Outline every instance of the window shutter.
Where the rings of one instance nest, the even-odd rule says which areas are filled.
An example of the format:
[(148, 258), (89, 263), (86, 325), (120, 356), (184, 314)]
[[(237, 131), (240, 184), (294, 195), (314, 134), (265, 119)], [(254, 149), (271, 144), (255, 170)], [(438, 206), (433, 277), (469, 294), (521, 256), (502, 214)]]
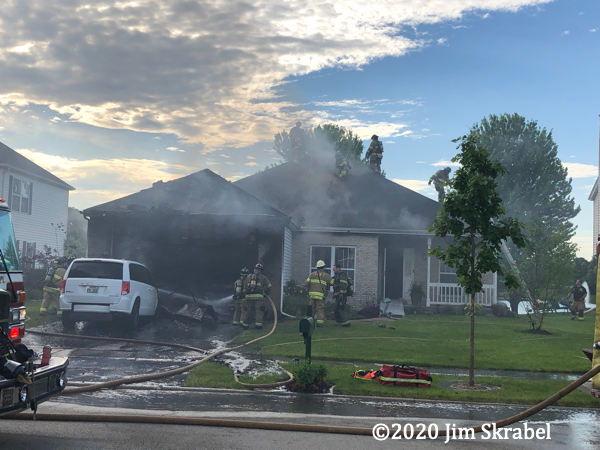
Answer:
[(33, 182), (30, 183), (29, 202), (29, 209), (28, 214), (31, 215), (32, 213), (32, 208), (33, 190)]
[(12, 201), (13, 180), (13, 176), (11, 175), (10, 174), (9, 179), (8, 195), (7, 197), (9, 209), (11, 207)]

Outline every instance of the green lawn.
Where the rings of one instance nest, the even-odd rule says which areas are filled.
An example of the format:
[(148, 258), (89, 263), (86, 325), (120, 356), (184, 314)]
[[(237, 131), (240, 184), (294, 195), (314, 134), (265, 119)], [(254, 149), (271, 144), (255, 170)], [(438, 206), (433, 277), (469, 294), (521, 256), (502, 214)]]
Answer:
[[(188, 375), (185, 385), (190, 387), (226, 388), (231, 389), (249, 389), (235, 381), (233, 374), (230, 368), (222, 365), (218, 363), (209, 361), (202, 364), (193, 369)], [(286, 380), (289, 378), (287, 374), (278, 374), (261, 375), (255, 379), (249, 376), (243, 375), (238, 377), (241, 383), (256, 384), (268, 384)]]
[[(348, 328), (340, 328), (329, 320), (324, 328), (316, 328), (312, 346), (313, 358), (326, 361), (368, 362), (379, 363), (402, 363), (427, 367), (448, 367), (467, 368), (469, 363), (469, 318), (465, 316), (423, 315), (412, 315), (394, 322), (386, 322), (386, 328), (379, 328), (377, 323), (354, 323)], [(491, 316), (476, 317), (475, 364), (476, 369), (488, 369), (584, 373), (592, 367), (580, 349), (592, 346), (594, 333), (594, 313), (587, 314), (584, 322), (570, 321), (570, 314), (547, 314), (543, 328), (552, 335), (538, 335), (523, 333), (528, 327), (527, 317), (510, 319)], [(273, 335), (255, 344), (264, 357), (304, 358), (305, 349), (298, 328), (298, 320), (281, 322)], [(262, 335), (264, 331), (251, 330), (243, 333), (236, 339), (240, 342), (245, 342)]]
[[(25, 303), (27, 314), (28, 320), (26, 320), (25, 325), (26, 329), (31, 328), (48, 323), (62, 320), (60, 316), (54, 315), (41, 316), (39, 312), (42, 301), (40, 300), (33, 300), (27, 299)], [(51, 307), (55, 307), (54, 303)]]

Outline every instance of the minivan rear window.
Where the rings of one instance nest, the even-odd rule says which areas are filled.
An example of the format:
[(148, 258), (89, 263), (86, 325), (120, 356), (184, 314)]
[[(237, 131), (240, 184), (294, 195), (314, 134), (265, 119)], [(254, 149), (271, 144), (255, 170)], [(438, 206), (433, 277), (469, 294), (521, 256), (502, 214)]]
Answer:
[(98, 261), (75, 261), (71, 267), (67, 278), (86, 278), (107, 279), (122, 280), (123, 270), (123, 263), (118, 262)]

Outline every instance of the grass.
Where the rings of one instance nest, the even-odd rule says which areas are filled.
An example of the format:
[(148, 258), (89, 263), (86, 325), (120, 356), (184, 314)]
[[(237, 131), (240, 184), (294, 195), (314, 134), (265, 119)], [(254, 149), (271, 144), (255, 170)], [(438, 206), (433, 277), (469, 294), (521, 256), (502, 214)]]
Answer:
[[(384, 386), (374, 380), (361, 380), (350, 377), (355, 368), (334, 364), (326, 364), (328, 371), (326, 381), (335, 385), (334, 393), (339, 394), (387, 397), (399, 399), (425, 399), (468, 402), (517, 404), (531, 405), (536, 404), (551, 396), (569, 384), (569, 382), (552, 380), (542, 381), (532, 381), (502, 377), (477, 377), (475, 382), (491, 386), (500, 386), (500, 390), (476, 392), (470, 391), (455, 391), (449, 387), (452, 383), (469, 381), (467, 377), (442, 375), (434, 375), (432, 384), (430, 388)], [(231, 369), (216, 362), (205, 362), (191, 371), (186, 381), (186, 386), (193, 387), (236, 389), (246, 389), (235, 381)], [(558, 406), (574, 406), (592, 408), (600, 407), (598, 400), (577, 390), (557, 402)], [(253, 380), (249, 377), (240, 377), (240, 381), (251, 383), (273, 383), (288, 377), (285, 375), (269, 375)], [(286, 363), (281, 365), (289, 370), (293, 363)]]
[[(466, 368), (469, 364), (469, 341), (470, 331), (469, 318), (465, 316), (421, 315), (411, 315), (393, 323), (387, 322), (385, 328), (379, 328), (377, 323), (354, 323), (348, 328), (341, 328), (328, 321), (324, 328), (317, 328), (313, 336), (312, 351), (313, 358), (322, 360), (355, 362), (402, 363), (427, 367), (447, 367)], [(594, 314), (590, 313), (583, 322), (569, 320), (570, 314), (547, 314), (543, 328), (552, 335), (539, 335), (522, 333), (530, 327), (526, 317), (510, 318), (499, 318), (492, 316), (476, 317), (475, 342), (475, 369), (483, 369), (583, 373), (591, 369), (591, 365), (580, 349), (591, 346), (594, 338)], [(281, 322), (273, 335), (255, 344), (262, 355), (270, 358), (279, 357), (291, 358), (304, 356), (305, 349), (296, 320)], [(245, 342), (264, 334), (264, 331), (250, 330), (239, 335), (237, 341)]]
[(26, 329), (61, 320), (61, 317), (54, 314), (54, 315), (41, 316), (39, 312), (42, 301), (40, 300), (33, 300), (27, 299), (25, 303), (27, 314), (28, 319), (25, 323)]
[[(190, 387), (224, 388), (229, 389), (249, 389), (235, 381), (233, 374), (230, 368), (221, 364), (214, 362), (206, 362), (193, 369), (188, 375), (185, 385)], [(250, 376), (244, 375), (238, 377), (241, 383), (258, 384), (267, 384), (287, 380), (288, 376), (285, 374), (270, 374), (262, 375), (256, 378)]]

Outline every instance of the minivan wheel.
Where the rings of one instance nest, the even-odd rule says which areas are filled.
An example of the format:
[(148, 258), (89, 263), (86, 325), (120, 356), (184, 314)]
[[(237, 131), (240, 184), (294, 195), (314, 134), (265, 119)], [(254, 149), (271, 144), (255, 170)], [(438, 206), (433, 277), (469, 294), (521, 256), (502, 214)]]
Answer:
[(63, 311), (61, 318), (63, 326), (64, 329), (68, 330), (72, 330), (75, 328), (75, 324), (76, 322), (72, 319), (71, 314), (71, 313), (67, 311)]
[(140, 317), (139, 315), (140, 303), (139, 299), (136, 299), (136, 300), (131, 313), (128, 319), (129, 326), (135, 330), (139, 328)]

